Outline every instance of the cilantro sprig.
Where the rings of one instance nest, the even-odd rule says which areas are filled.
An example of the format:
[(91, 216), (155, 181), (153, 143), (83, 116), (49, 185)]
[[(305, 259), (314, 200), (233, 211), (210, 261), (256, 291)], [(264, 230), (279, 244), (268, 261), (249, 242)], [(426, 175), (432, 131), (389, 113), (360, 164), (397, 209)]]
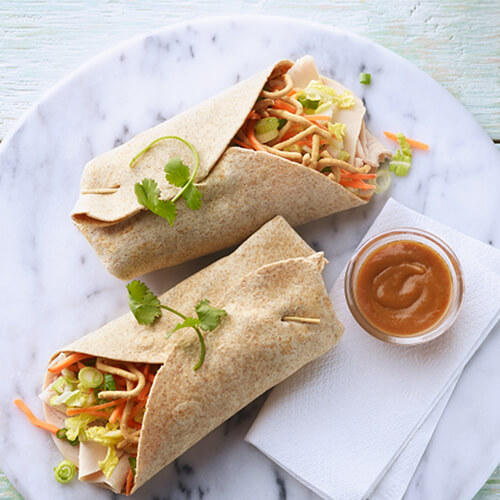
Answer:
[(177, 210), (175, 202), (182, 197), (185, 201), (189, 209), (194, 210), (201, 209), (202, 201), (201, 193), (194, 184), (194, 180), (196, 176), (199, 166), (199, 157), (198, 153), (192, 144), (178, 136), (163, 136), (153, 141), (135, 156), (130, 163), (130, 168), (133, 168), (139, 159), (155, 145), (162, 140), (172, 139), (180, 141), (190, 148), (195, 158), (195, 167), (190, 175), (189, 167), (183, 163), (179, 157), (173, 157), (166, 164), (164, 168), (166, 175), (166, 180), (172, 185), (181, 188), (177, 194), (170, 200), (164, 200), (160, 199), (161, 193), (156, 181), (147, 177), (141, 182), (135, 184), (135, 192), (138, 202), (153, 213), (166, 219), (172, 227), (174, 223), (177, 215)]
[(212, 331), (218, 327), (223, 317), (227, 316), (227, 312), (222, 309), (218, 309), (210, 305), (209, 300), (205, 299), (201, 300), (195, 307), (196, 317), (188, 317), (176, 310), (160, 303), (158, 297), (141, 281), (135, 280), (127, 284), (129, 307), (139, 324), (145, 325), (149, 325), (162, 315), (162, 308), (180, 317), (183, 321), (175, 326), (171, 331), (167, 333), (166, 338), (168, 339), (172, 333), (183, 328), (193, 328), (197, 335), (200, 343), (201, 351), (199, 362), (193, 367), (195, 371), (202, 366), (205, 357), (206, 349), (204, 338), (200, 330), (207, 331)]

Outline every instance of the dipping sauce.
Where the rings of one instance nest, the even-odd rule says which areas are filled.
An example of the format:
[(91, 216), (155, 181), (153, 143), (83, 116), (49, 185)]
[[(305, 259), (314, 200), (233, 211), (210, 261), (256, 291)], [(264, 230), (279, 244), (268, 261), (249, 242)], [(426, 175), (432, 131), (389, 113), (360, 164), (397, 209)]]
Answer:
[(355, 283), (355, 300), (360, 311), (367, 321), (380, 330), (395, 336), (408, 336), (417, 335), (431, 328), (438, 323), (449, 310), (453, 288), (452, 277), (448, 266), (442, 257), (435, 250), (420, 242), (408, 240), (389, 242), (367, 255), (359, 270)]

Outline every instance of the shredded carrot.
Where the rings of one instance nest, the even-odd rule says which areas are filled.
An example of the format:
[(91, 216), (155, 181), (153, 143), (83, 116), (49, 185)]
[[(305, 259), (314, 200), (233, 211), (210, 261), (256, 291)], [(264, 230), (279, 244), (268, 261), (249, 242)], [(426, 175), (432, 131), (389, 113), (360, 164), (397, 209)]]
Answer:
[(317, 121), (313, 119), (309, 119), (308, 115), (301, 115), (305, 118), (311, 121), (311, 123), (312, 123), (322, 129), (329, 132), (329, 130), (325, 126), (321, 124)]
[(130, 468), (129, 473), (128, 471), (127, 477), (125, 493), (128, 497), (130, 494), (132, 489), (132, 485), (134, 477), (133, 475), (132, 468)]
[(247, 119), (258, 120), (260, 119), (260, 115), (254, 110), (252, 110), (248, 116)]
[(341, 175), (342, 178), (347, 179), (357, 180), (368, 179), (372, 179), (376, 178), (376, 174), (372, 174), (352, 173), (347, 171), (343, 169), (340, 169)]
[(296, 142), (297, 145), (302, 146), (307, 146), (311, 148), (312, 148), (312, 135), (308, 136), (303, 140), (300, 140)]
[(137, 396), (137, 400), (140, 401), (146, 400), (152, 384), (149, 382), (147, 382), (144, 387), (140, 394)]
[(152, 383), (154, 380), (155, 376), (156, 375), (152, 373), (148, 373), (148, 375), (146, 377), (148, 381)]
[(266, 151), (265, 150), (256, 138), (255, 135), (255, 121), (257, 120), (252, 119), (248, 121), (246, 133), (250, 143), (253, 147), (255, 150), (260, 151)]
[(112, 424), (114, 424), (121, 416), (122, 415), (125, 404), (125, 402), (121, 402), (123, 403), (118, 403), (116, 407), (113, 411), (109, 417), (108, 421)]
[(293, 137), (299, 132), (299, 128), (297, 127), (290, 127), (290, 129), (281, 137), (280, 141), (285, 141)]
[(131, 419), (129, 419), (127, 423), (127, 426), (135, 429), (140, 430), (142, 429), (142, 425), (135, 421)]
[(126, 399), (117, 399), (119, 400), (112, 401), (98, 405), (88, 407), (84, 408), (67, 408), (66, 414), (69, 416), (75, 415), (83, 413), (88, 413), (89, 410), (94, 411), (105, 409), (116, 405), (126, 401)]
[[(415, 140), (406, 137), (407, 142), (413, 147), (418, 149), (427, 150), (431, 147), (430, 146), (422, 142)], [(398, 141), (397, 135), (393, 133), (386, 131), (384, 131), (384, 135), (388, 138), (394, 140), (394, 141)]]
[(68, 367), (73, 364), (84, 359), (94, 357), (89, 355), (80, 353), (73, 353), (65, 358), (65, 359), (48, 368), (48, 371), (52, 373), (60, 373), (63, 369)]
[(292, 97), (294, 95), (298, 92), (296, 89), (292, 89), (287, 95), (288, 97)]
[(292, 105), (291, 105), (280, 99), (276, 99), (274, 103), (273, 108), (278, 109), (289, 111), (291, 113), (296, 114), (296, 108)]
[(358, 188), (358, 189), (367, 190), (374, 189), (377, 187), (376, 186), (369, 184), (367, 184), (360, 180), (343, 179), (341, 178), (338, 183), (345, 187)]
[(57, 426), (41, 420), (34, 416), (34, 415), (24, 402), (18, 398), (14, 400), (14, 404), (24, 413), (32, 424), (42, 429), (47, 430), (52, 433), (56, 435), (59, 430)]
[(77, 366), (78, 370), (80, 370), (86, 367), (85, 366), (85, 365), (79, 361), (78, 363), (77, 361)]
[[(312, 148), (312, 135), (308, 135), (304, 140), (300, 140), (296, 142), (297, 145), (302, 146), (307, 146), (311, 148)], [(321, 139), (320, 142), (320, 146), (329, 144), (328, 143), (328, 141), (324, 139)]]
[(117, 389), (122, 390), (125, 388), (126, 382), (124, 378), (118, 375), (113, 375), (113, 378), (117, 387)]
[(252, 150), (253, 150), (253, 148), (247, 144), (240, 140), (235, 138), (233, 138), (233, 142), (237, 144), (242, 147)]
[(149, 364), (145, 364), (143, 372), (143, 374), (146, 378), (149, 373), (150, 364), (149, 366)]
[(140, 401), (135, 405), (130, 414), (130, 418), (132, 418), (140, 411), (145, 407), (147, 400), (145, 399)]
[[(87, 408), (69, 408), (65, 411), (68, 416), (72, 416), (82, 414), (91, 415), (100, 418), (108, 419), (110, 415), (110, 413), (103, 410), (94, 410)], [(79, 410), (83, 410), (84, 411), (79, 411)]]
[(332, 119), (328, 116), (324, 115), (304, 114), (303, 116), (308, 119), (312, 121), (315, 120), (325, 120), (329, 121)]

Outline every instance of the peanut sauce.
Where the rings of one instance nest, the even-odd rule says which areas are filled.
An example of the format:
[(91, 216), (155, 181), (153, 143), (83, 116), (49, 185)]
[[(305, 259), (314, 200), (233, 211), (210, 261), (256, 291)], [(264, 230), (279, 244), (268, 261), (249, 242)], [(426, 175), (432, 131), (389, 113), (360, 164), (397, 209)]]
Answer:
[(444, 260), (435, 250), (424, 244), (413, 241), (406, 240), (391, 242), (373, 251), (366, 259), (360, 269), (355, 286), (356, 301), (360, 310), (368, 322), (380, 330), (393, 335), (408, 336), (419, 334), (429, 329), (440, 320), (449, 308), (452, 292), (452, 279), (449, 268)]

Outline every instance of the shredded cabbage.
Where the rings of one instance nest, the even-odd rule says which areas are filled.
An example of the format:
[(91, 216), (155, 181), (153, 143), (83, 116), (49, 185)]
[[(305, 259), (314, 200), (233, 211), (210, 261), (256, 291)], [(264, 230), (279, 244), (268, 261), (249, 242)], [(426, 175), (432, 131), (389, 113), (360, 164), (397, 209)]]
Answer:
[(60, 376), (57, 380), (52, 383), (52, 387), (55, 392), (60, 395), (66, 392), (70, 392), (75, 390), (75, 386), (74, 381), (64, 376)]
[(337, 158), (340, 160), (345, 161), (349, 161), (351, 155), (344, 150), (341, 150)]
[(119, 461), (117, 456), (116, 451), (114, 446), (107, 446), (107, 453), (105, 459), (101, 461), (98, 461), (98, 465), (106, 477), (110, 478), (117, 465)]
[(410, 166), (411, 168), (412, 152), (411, 147), (405, 137), (402, 133), (398, 133), (397, 136), (400, 147), (397, 151), (392, 160), (389, 164), (389, 171), (393, 172), (399, 176), (406, 176), (408, 173)]
[(69, 441), (73, 441), (81, 436), (85, 436), (86, 434), (85, 428), (92, 422), (96, 420), (96, 417), (86, 414), (80, 414), (75, 416), (67, 418), (65, 421), (65, 426), (67, 430), (66, 437)]
[(312, 102), (319, 101), (319, 108), (322, 104), (330, 102), (341, 109), (345, 109), (353, 107), (355, 103), (352, 93), (346, 90), (340, 94), (334, 89), (323, 84), (317, 80), (312, 80), (300, 94), (303, 100), (306, 100)]
[(121, 433), (118, 423), (115, 424), (107, 423), (105, 427), (96, 426), (88, 428), (85, 432), (86, 438), (93, 441), (97, 442), (105, 446), (115, 445), (123, 439), (122, 431)]
[(329, 129), (330, 133), (334, 135), (336, 139), (341, 140), (342, 140), (345, 135), (346, 129), (346, 125), (338, 122), (334, 124), (328, 123), (327, 122), (328, 131)]
[(104, 460), (98, 462), (98, 464), (104, 474), (109, 478), (112, 474), (118, 462), (118, 460), (114, 446), (124, 439), (118, 423), (112, 424), (108, 422), (105, 427), (94, 426), (87, 429), (85, 433), (87, 439), (100, 443), (108, 448), (107, 454)]
[(73, 392), (75, 393), (64, 403), (68, 406), (73, 407), (82, 408), (95, 405), (96, 401), (93, 391), (78, 390)]
[(58, 406), (64, 404), (69, 405), (69, 401), (73, 398), (77, 396), (81, 392), (77, 389), (72, 391), (71, 390), (67, 391), (64, 392), (58, 395), (51, 397), (49, 403), (52, 406)]

